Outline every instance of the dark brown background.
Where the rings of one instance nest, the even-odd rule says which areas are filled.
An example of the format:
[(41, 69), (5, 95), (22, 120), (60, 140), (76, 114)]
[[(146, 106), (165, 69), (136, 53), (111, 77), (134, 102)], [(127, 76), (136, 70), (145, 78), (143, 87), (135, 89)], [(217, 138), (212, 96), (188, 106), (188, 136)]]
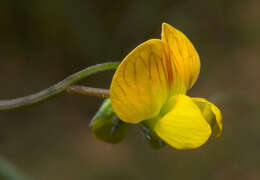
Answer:
[[(189, 95), (201, 97), (212, 98), (217, 101), (224, 114), (224, 127), (223, 136), (217, 140), (211, 138), (205, 145), (198, 149), (190, 151), (178, 151), (168, 147), (158, 151), (151, 150), (143, 139), (141, 132), (136, 128), (131, 128), (126, 139), (121, 144), (115, 145), (106, 144), (93, 138), (89, 128), (88, 123), (103, 100), (92, 97), (65, 94), (43, 104), (23, 110), (0, 113), (0, 153), (23, 172), (37, 180), (52, 180), (91, 179), (95, 180), (122, 179), (154, 179), (211, 180), (224, 179), (251, 180), (260, 179), (260, 136), (259, 105), (260, 29), (260, 2), (256, 0), (245, 1), (241, 0), (196, 0), (141, 1), (135, 0), (130, 1), (122, 0), (110, 1), (102, 0), (89, 1), (49, 0), (31, 0), (27, 1), (1, 0), (0, 5), (0, 98), (4, 99), (22, 96), (39, 91), (61, 80), (67, 76), (90, 65), (103, 62), (123, 60), (124, 56), (139, 44), (151, 38), (160, 38), (161, 23), (166, 22), (183, 31), (192, 41), (200, 54), (202, 67), (200, 76), (195, 86), (190, 90)], [(108, 88), (110, 83), (113, 72), (105, 72), (89, 78), (82, 83), (97, 87)]]

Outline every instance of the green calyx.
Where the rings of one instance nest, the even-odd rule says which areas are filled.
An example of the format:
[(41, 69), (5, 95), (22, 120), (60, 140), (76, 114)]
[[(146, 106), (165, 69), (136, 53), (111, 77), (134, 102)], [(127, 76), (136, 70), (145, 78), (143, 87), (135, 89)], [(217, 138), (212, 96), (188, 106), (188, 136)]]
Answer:
[(151, 148), (156, 149), (160, 149), (166, 145), (164, 141), (159, 137), (157, 135), (149, 126), (149, 125), (145, 123), (148, 121), (144, 121), (144, 122), (138, 124), (142, 131), (145, 139), (147, 143), (148, 143)]
[(105, 100), (104, 101), (100, 108), (90, 123), (90, 126), (94, 136), (99, 139), (105, 142), (114, 144), (118, 143), (122, 141), (126, 135), (128, 127), (128, 124), (125, 123), (118, 118), (114, 112), (109, 98)]

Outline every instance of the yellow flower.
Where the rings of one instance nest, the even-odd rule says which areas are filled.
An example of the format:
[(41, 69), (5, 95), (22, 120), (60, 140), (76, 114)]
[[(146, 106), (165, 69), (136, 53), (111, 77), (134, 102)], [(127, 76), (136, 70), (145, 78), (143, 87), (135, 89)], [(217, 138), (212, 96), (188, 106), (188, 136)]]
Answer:
[(112, 106), (115, 112), (122, 121), (129, 123), (143, 123), (151, 129), (166, 143), (177, 149), (191, 149), (199, 147), (206, 142), (212, 133), (215, 137), (221, 136), (222, 128), (222, 116), (220, 111), (216, 106), (205, 99), (201, 98), (192, 98), (185, 95), (187, 90), (190, 89), (197, 79), (200, 69), (200, 62), (198, 54), (189, 39), (181, 32), (164, 22), (162, 28), (162, 38), (149, 40), (143, 43), (136, 48), (124, 59), (115, 72), (110, 89), (110, 94)]

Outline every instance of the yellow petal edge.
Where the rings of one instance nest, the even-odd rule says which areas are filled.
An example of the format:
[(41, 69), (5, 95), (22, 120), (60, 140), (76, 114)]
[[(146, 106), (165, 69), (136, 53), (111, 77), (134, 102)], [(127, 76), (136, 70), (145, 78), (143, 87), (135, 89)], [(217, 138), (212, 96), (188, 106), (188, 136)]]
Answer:
[(202, 145), (207, 141), (211, 134), (211, 129), (209, 125), (203, 116), (200, 110), (196, 104), (195, 104), (191, 98), (185, 95), (176, 95), (171, 98), (169, 103), (172, 105), (171, 110), (160, 119), (155, 122), (153, 126), (153, 129), (161, 139), (171, 146), (177, 149), (193, 149), (198, 147)]
[(221, 136), (223, 128), (222, 120), (222, 116), (221, 112), (217, 106), (203, 98), (192, 98), (195, 103), (197, 104), (201, 111), (204, 117), (208, 122), (211, 126), (213, 132), (213, 136), (216, 138), (218, 138), (220, 136)]

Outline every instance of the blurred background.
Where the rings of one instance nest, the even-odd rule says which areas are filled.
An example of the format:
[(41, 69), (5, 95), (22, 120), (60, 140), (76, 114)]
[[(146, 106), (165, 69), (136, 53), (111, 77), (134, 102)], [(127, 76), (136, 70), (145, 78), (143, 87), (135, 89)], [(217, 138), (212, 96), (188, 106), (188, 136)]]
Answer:
[[(0, 0), (0, 7), (0, 99), (14, 98), (30, 94), (43, 89), (63, 79), (67, 76), (88, 66), (103, 62), (120, 61), (134, 48), (141, 43), (151, 38), (160, 38), (162, 22), (166, 22), (181, 30), (190, 38), (200, 55), (202, 65), (200, 77), (194, 87), (189, 91), (189, 95), (208, 98), (215, 101), (222, 110), (224, 118), (224, 129), (222, 137), (216, 140), (212, 138), (203, 146), (199, 149), (187, 151), (180, 151), (167, 147), (157, 151), (150, 148), (145, 142), (139, 129), (135, 127), (130, 128), (127, 137), (122, 143), (115, 145), (110, 145), (95, 139), (91, 133), (88, 124), (103, 100), (93, 97), (65, 94), (43, 104), (26, 109), (0, 113), (0, 155), (6, 159), (21, 172), (36, 180), (75, 180), (91, 179), (95, 180), (126, 179), (157, 179), (170, 180), (174, 179), (191, 180), (215, 180), (222, 179), (253, 180), (260, 179), (260, 129), (259, 93), (260, 41), (260, 1), (256, 0), (212, 0), (162, 0), (158, 1), (118, 0), (113, 1), (97, 0), (76, 1), (62, 0), (31, 0), (27, 1), (11, 0)], [(93, 76), (80, 83), (95, 87), (108, 88), (113, 74), (112, 70)]]

